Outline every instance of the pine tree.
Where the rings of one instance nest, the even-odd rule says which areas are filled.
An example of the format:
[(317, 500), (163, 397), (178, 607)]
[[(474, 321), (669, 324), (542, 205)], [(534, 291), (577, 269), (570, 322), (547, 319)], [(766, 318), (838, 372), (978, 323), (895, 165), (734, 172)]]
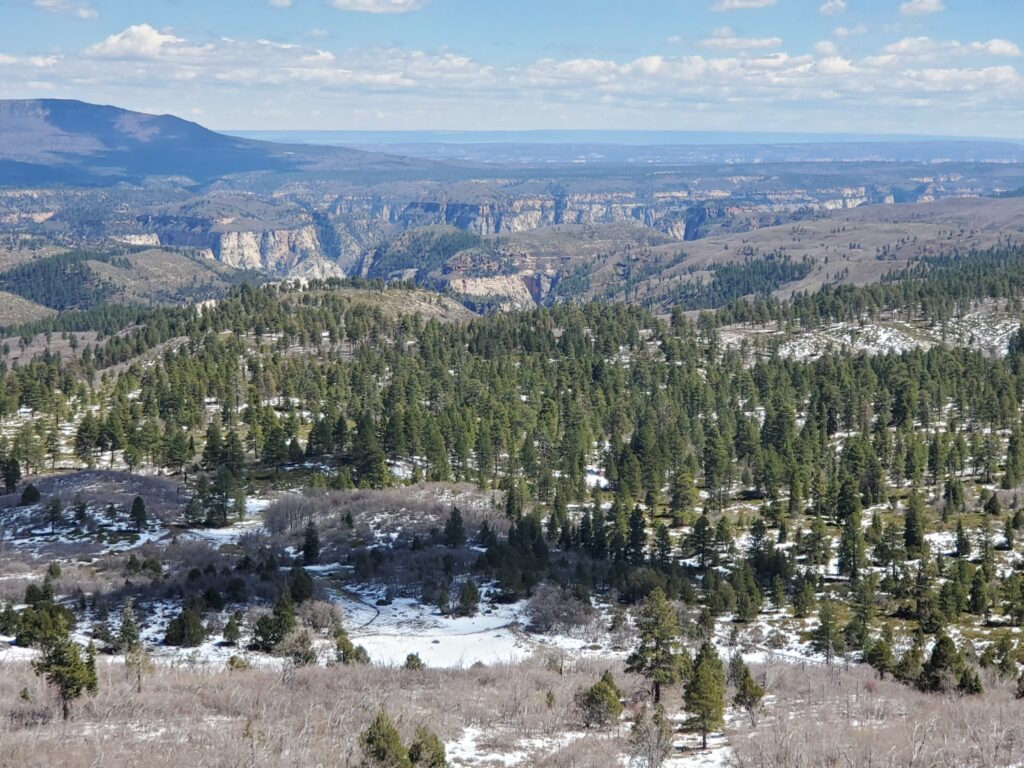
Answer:
[(465, 581), (460, 589), (459, 597), (458, 614), (461, 616), (474, 616), (479, 606), (480, 598), (480, 591), (473, 579), (469, 579)]
[(624, 709), (621, 700), (621, 692), (615, 683), (610, 671), (605, 671), (600, 679), (592, 687), (578, 690), (574, 697), (574, 704), (585, 727), (603, 726), (618, 719)]
[(702, 514), (695, 524), (687, 539), (687, 549), (697, 557), (700, 569), (704, 570), (714, 549), (714, 532), (706, 514)]
[(710, 642), (704, 641), (693, 663), (693, 671), (685, 689), (685, 705), (695, 727), (700, 731), (702, 738), (702, 748), (707, 749), (707, 733), (724, 725), (725, 672), (721, 661)]
[(453, 507), (444, 528), (444, 543), (446, 547), (453, 549), (461, 547), (465, 545), (467, 538), (462, 513), (457, 507)]
[(65, 721), (70, 718), (72, 702), (86, 693), (94, 694), (98, 687), (94, 655), (91, 644), (84, 658), (80, 647), (65, 635), (45, 645), (39, 658), (32, 662), (33, 669), (37, 675), (44, 677), (48, 684), (55, 688), (61, 703), (62, 716)]
[(756, 683), (747, 666), (743, 663), (733, 700), (734, 706), (747, 712), (751, 719), (751, 725), (756, 727), (757, 714), (765, 693), (763, 688)]
[(382, 488), (386, 483), (388, 472), (385, 462), (385, 455), (380, 445), (374, 421), (369, 411), (364, 411), (357, 424), (356, 432), (351, 451), (353, 464), (355, 468), (357, 480), (361, 486), (372, 488)]
[(302, 548), (303, 562), (307, 565), (312, 565), (318, 562), (320, 554), (320, 538), (316, 527), (311, 520), (305, 528)]
[(827, 664), (831, 664), (836, 654), (843, 652), (843, 639), (837, 623), (833, 604), (830, 599), (823, 599), (820, 604), (818, 614), (818, 624), (812, 634), (811, 646), (815, 651), (824, 655)]
[(971, 552), (971, 543), (964, 529), (962, 519), (958, 519), (956, 530), (956, 556), (963, 559), (969, 559)]
[(133, 604), (130, 598), (125, 599), (117, 641), (117, 648), (123, 652), (126, 652), (140, 643), (140, 636), (139, 627), (134, 613)]
[(680, 627), (675, 611), (660, 588), (656, 588), (648, 596), (641, 608), (637, 623), (637, 630), (639, 634), (639, 644), (627, 659), (626, 670), (643, 676), (653, 683), (654, 703), (660, 703), (662, 686), (673, 685), (680, 681), (687, 670), (688, 660), (680, 648)]
[(909, 555), (919, 557), (924, 541), (924, 506), (919, 494), (914, 489), (908, 499), (904, 519), (904, 545)]
[(147, 521), (147, 513), (145, 503), (141, 496), (136, 495), (133, 501), (130, 510), (130, 517), (137, 532), (141, 532)]

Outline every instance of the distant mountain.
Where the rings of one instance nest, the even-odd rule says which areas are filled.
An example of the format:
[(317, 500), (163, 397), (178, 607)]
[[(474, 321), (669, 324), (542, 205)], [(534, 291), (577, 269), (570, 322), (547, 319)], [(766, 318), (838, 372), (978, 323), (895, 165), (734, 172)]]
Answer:
[(220, 134), (172, 115), (153, 115), (71, 100), (0, 100), (0, 185), (51, 184), (101, 185), (125, 181), (139, 181), (149, 177), (183, 177), (199, 183), (230, 175), (256, 172), (333, 171), (364, 169), (416, 169), (430, 163), (338, 147), (278, 144)]

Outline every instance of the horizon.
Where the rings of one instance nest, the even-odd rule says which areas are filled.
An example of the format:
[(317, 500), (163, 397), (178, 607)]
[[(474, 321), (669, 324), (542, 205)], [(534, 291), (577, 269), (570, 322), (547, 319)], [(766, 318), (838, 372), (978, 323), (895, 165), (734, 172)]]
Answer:
[(767, 133), (916, 135), (1017, 140), (1024, 115), (1021, 39), (1011, 31), (1024, 29), (1024, 7), (960, 0), (650, 0), (640, 12), (606, 0), (566, 0), (558, 5), (531, 0), (481, 7), (470, 0), (252, 0), (241, 15), (228, 6), (185, 0), (155, 0), (142, 8), (125, 0), (27, 0), (5, 10), (6, 23), (0, 31), (0, 98), (74, 98), (147, 112), (176, 114), (219, 130), (288, 130), (398, 131), (415, 124), (436, 131), (632, 130), (742, 132), (754, 124)]

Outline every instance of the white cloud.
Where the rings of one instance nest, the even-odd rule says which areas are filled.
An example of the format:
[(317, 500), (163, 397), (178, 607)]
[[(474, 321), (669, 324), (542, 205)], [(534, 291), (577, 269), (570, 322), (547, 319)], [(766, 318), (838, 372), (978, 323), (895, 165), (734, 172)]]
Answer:
[(953, 55), (967, 55), (974, 54), (1001, 57), (1018, 57), (1022, 55), (1021, 48), (1011, 41), (1003, 39), (995, 39), (964, 44), (957, 41), (937, 41), (925, 36), (902, 39), (883, 48), (883, 54), (915, 60), (946, 59)]
[(418, 10), (424, 5), (424, 0), (331, 0), (331, 5), (338, 10), (385, 14), (399, 14)]
[(755, 49), (774, 48), (780, 46), (783, 41), (778, 37), (756, 38), (739, 38), (731, 27), (725, 26), (714, 30), (710, 37), (701, 41), (701, 45), (706, 48), (715, 49), (746, 50)]
[(168, 46), (183, 43), (182, 39), (170, 33), (163, 33), (148, 24), (144, 23), (137, 25), (133, 25), (120, 32), (109, 36), (101, 42), (89, 48), (88, 52), (95, 55), (107, 57), (134, 58), (154, 58), (159, 56)]
[(915, 15), (926, 15), (941, 12), (945, 10), (945, 6), (942, 0), (908, 0), (900, 5), (900, 12), (904, 15), (912, 16)]
[(294, 0), (267, 0), (268, 6), (275, 8), (288, 8), (292, 6)]
[(777, 0), (718, 0), (712, 5), (711, 10), (718, 12), (724, 12), (737, 10), (758, 9), (772, 6), (776, 4)]
[(868, 30), (866, 26), (862, 24), (852, 27), (840, 26), (835, 29), (832, 34), (837, 37), (846, 37), (857, 36), (866, 34)]
[(33, 6), (49, 12), (74, 16), (78, 18), (87, 20), (97, 18), (98, 12), (89, 4), (72, 0), (33, 0)]
[(1003, 39), (993, 39), (986, 42), (979, 42), (971, 43), (970, 48), (974, 51), (994, 56), (1020, 57), (1023, 54), (1019, 46), (1011, 41)]
[[(528, 127), (608, 124), (666, 126), (693, 115), (715, 115), (722, 130), (742, 123), (752, 111), (811, 130), (835, 129), (852, 120), (869, 121), (880, 130), (914, 130), (940, 123), (967, 134), (980, 122), (1009, 136), (1017, 129), (1013, 119), (1024, 107), (1024, 85), (1013, 66), (988, 66), (1012, 61), (993, 57), (1021, 55), (1011, 40), (945, 41), (910, 36), (851, 59), (838, 37), (819, 41), (808, 51), (787, 51), (773, 38), (744, 38), (728, 26), (716, 30), (698, 56), (679, 49), (631, 57), (550, 58), (492, 65), (447, 49), (429, 51), (395, 47), (352, 48), (326, 40), (191, 38), (182, 31), (138, 24), (80, 51), (36, 58), (0, 56), (5, 87), (10, 94), (32, 94), (32, 83), (43, 81), (58, 94), (134, 107), (153, 105), (170, 112), (202, 107), (212, 125), (293, 127), (308, 118), (307, 127), (394, 127), (417, 125), (448, 128), (517, 126)], [(316, 117), (311, 105), (320, 105), (324, 116)]]
[(847, 4), (846, 0), (827, 0), (820, 6), (819, 11), (824, 15), (833, 15), (845, 12), (847, 9)]

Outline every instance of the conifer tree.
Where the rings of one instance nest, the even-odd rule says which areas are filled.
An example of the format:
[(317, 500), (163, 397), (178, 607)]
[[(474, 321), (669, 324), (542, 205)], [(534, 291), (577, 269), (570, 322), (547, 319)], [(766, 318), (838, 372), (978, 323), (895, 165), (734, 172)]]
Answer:
[(687, 671), (688, 659), (680, 646), (680, 628), (675, 611), (660, 588), (656, 588), (648, 596), (641, 607), (640, 614), (637, 620), (637, 630), (639, 634), (639, 644), (627, 659), (627, 670), (644, 676), (653, 684), (654, 704), (661, 703), (661, 687), (679, 683)]
[(362, 732), (359, 739), (365, 760), (363, 764), (367, 768), (411, 768), (412, 764), (408, 751), (403, 744), (401, 737), (391, 718), (381, 709), (367, 729)]
[(83, 659), (81, 648), (66, 635), (55, 639), (45, 645), (39, 658), (32, 662), (33, 669), (37, 675), (44, 677), (48, 684), (55, 689), (60, 700), (62, 715), (65, 721), (70, 718), (72, 702), (86, 693), (95, 693), (98, 687), (95, 665), (94, 651), (91, 644)]
[(708, 733), (724, 724), (725, 676), (724, 667), (713, 646), (709, 641), (704, 641), (693, 663), (693, 671), (686, 685), (685, 692), (685, 705), (694, 725), (702, 735), (702, 748), (706, 750)]

